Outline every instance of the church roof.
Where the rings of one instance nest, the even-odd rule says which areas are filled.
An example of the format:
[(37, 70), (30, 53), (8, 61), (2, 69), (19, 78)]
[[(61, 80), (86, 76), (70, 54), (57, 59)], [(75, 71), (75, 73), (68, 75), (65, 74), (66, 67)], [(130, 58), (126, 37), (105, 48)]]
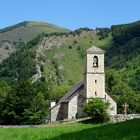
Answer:
[(95, 53), (100, 54), (105, 53), (105, 51), (95, 46), (93, 46), (87, 50), (86, 53)]
[(58, 105), (62, 103), (70, 101), (77, 93), (77, 91), (83, 87), (84, 85), (83, 81), (80, 81), (80, 82), (76, 84), (73, 88), (62, 97), (56, 105), (51, 108), (52, 109)]

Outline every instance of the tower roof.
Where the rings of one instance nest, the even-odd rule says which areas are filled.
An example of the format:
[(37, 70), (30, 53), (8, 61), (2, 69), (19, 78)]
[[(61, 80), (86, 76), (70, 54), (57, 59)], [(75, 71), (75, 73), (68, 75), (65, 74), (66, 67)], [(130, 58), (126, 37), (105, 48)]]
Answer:
[(86, 53), (93, 53), (100, 54), (105, 53), (105, 51), (95, 46), (93, 46), (87, 50)]

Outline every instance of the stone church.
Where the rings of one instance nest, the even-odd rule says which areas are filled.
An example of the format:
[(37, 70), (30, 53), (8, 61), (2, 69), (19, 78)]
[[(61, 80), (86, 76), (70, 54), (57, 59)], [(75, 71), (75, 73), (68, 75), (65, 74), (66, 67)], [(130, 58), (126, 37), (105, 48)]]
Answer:
[(51, 103), (50, 113), (51, 111), (50, 117), (50, 121), (53, 122), (58, 120), (69, 119), (69, 120), (73, 119), (86, 117), (86, 115), (83, 109), (84, 104), (88, 102), (91, 98), (96, 98), (96, 97), (100, 98), (105, 101), (108, 101), (110, 104), (108, 111), (110, 115), (116, 115), (117, 113), (117, 105), (115, 101), (113, 99), (105, 90), (105, 81), (104, 62), (104, 55), (105, 51), (101, 49), (94, 46), (93, 46), (87, 50), (85, 56), (85, 65), (84, 80), (78, 83), (67, 93), (61, 98), (57, 104), (54, 102)]

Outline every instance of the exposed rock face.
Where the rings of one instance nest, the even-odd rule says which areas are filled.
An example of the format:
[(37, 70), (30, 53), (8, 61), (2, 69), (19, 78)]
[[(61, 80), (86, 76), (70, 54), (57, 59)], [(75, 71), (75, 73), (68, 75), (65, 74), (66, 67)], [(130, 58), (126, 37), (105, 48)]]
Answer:
[(1, 62), (5, 59), (9, 57), (9, 55), (15, 51), (16, 50), (14, 45), (8, 42), (4, 42), (0, 44), (0, 62)]

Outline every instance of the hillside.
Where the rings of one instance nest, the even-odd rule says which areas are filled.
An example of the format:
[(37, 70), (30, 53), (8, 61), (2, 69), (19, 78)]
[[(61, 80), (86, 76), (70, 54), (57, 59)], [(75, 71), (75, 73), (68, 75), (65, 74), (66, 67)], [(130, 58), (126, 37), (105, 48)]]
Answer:
[(0, 30), (0, 41), (5, 40), (7, 40), (11, 42), (20, 40), (24, 41), (28, 41), (32, 39), (38, 35), (40, 33), (44, 32), (44, 33), (61, 32), (66, 32), (70, 30), (63, 28), (62, 28), (55, 25), (43, 22), (31, 21), (26, 21), (19, 23), (15, 25), (8, 27), (5, 28)]
[[(45, 59), (44, 70), (44, 76), (47, 78), (50, 74), (52, 79), (55, 83), (52, 83), (58, 85), (63, 85), (72, 86), (77, 82), (82, 79), (83, 79), (84, 67), (84, 55), (87, 49), (93, 45), (96, 45), (104, 49), (111, 43), (111, 38), (110, 36), (102, 40), (99, 40), (98, 36), (97, 36), (95, 31), (84, 31), (84, 29), (81, 33), (76, 35), (77, 36), (69, 35), (68, 37), (64, 36), (58, 39), (58, 41), (52, 43), (52, 47), (47, 49), (48, 50), (43, 49), (43, 58)], [(44, 38), (44, 39), (41, 43), (41, 45), (46, 43), (48, 39)]]
[[(140, 40), (139, 39), (140, 35), (139, 31), (140, 23), (139, 21), (133, 23), (121, 25), (115, 25), (110, 28), (112, 29), (104, 28), (99, 28), (95, 30), (97, 31), (87, 28), (81, 28), (72, 32), (63, 32), (46, 33), (38, 36), (26, 44), (22, 44), (16, 52), (11, 55), (8, 59), (4, 60), (0, 66), (0, 76), (1, 82), (0, 82), (2, 98), (1, 109), (2, 115), (0, 123), (9, 123), (16, 124), (14, 123), (22, 124), (24, 119), (23, 115), (28, 116), (24, 122), (25, 123), (30, 123), (32, 124), (40, 120), (40, 111), (47, 110), (50, 104), (50, 101), (58, 101), (74, 84), (83, 79), (84, 67), (84, 54), (86, 49), (94, 45), (106, 50), (105, 62), (106, 66), (106, 90), (114, 97), (117, 102), (118, 108), (118, 114), (123, 112), (122, 105), (126, 101), (129, 105), (128, 113), (140, 113), (140, 94), (139, 90), (140, 72), (140, 51), (139, 53)], [(23, 97), (19, 97), (18, 93), (25, 95), (28, 97), (28, 93), (22, 91), (31, 92), (31, 97), (27, 98), (27, 102), (20, 102)], [(36, 102), (40, 102), (45, 109), (40, 108), (37, 110), (33, 109)], [(15, 107), (19, 104), (22, 104), (22, 106), (26, 106), (26, 109), (22, 108), (20, 114)], [(6, 117), (13, 117), (12, 122), (7, 119), (5, 120)], [(34, 98), (34, 104), (28, 100)], [(10, 101), (9, 106), (5, 103)], [(19, 98), (15, 98), (16, 95)], [(36, 119), (31, 120), (35, 117)], [(41, 119), (43, 122), (44, 118)], [(36, 99), (40, 99), (39, 101)], [(26, 88), (23, 90), (21, 89)]]
[(43, 22), (31, 21), (26, 21), (19, 23), (15, 25), (11, 26), (5, 28), (0, 30), (0, 62), (8, 57), (9, 57), (9, 55), (15, 51), (17, 46), (20, 46), (20, 44), (24, 44), (28, 41), (33, 39), (34, 38), (39, 34), (44, 33), (63, 32), (69, 32), (69, 30), (61, 27), (59, 27), (55, 25)]
[[(124, 101), (124, 100), (128, 103), (129, 103), (131, 109), (133, 110), (135, 109), (137, 113), (138, 111), (140, 106), (138, 102), (140, 101), (140, 85), (139, 87), (140, 81), (140, 21), (136, 22), (122, 25), (111, 26), (113, 42), (112, 46), (107, 49), (106, 58), (106, 66), (110, 73), (110, 78), (113, 80), (109, 88), (108, 89), (116, 98), (119, 102), (121, 105)], [(111, 75), (115, 75), (112, 78), (111, 77)]]
[(0, 139), (3, 140), (16, 140), (14, 139), (20, 140), (24, 140), (26, 139), (31, 140), (35, 139), (33, 140), (139, 140), (140, 138), (140, 132), (139, 134), (140, 126), (140, 120), (130, 120), (132, 121), (128, 121), (119, 123), (98, 125), (92, 124), (85, 124), (79, 123), (75, 124), (65, 124), (57, 126), (52, 126), (45, 128), (0, 128)]

